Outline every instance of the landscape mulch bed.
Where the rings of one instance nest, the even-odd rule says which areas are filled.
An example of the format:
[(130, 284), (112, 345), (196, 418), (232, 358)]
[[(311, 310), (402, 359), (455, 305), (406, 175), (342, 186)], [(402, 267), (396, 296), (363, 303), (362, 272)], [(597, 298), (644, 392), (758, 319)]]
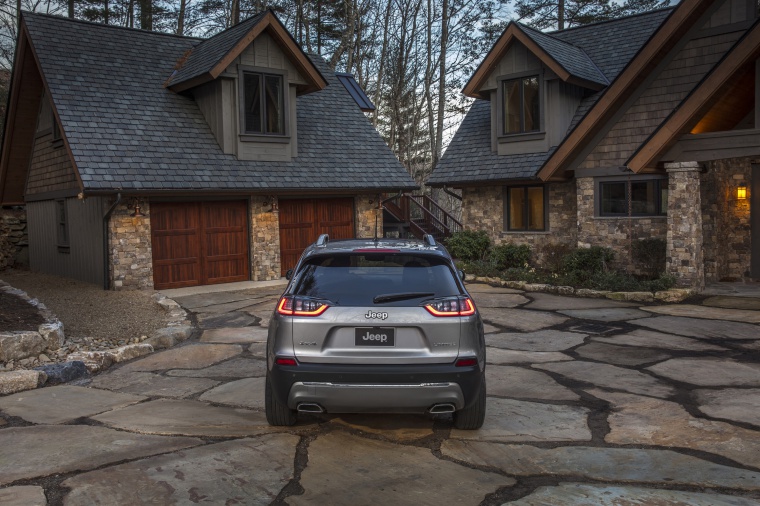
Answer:
[(41, 324), (45, 323), (44, 319), (39, 313), (37, 308), (18, 296), (0, 291), (0, 332), (25, 331), (36, 331)]

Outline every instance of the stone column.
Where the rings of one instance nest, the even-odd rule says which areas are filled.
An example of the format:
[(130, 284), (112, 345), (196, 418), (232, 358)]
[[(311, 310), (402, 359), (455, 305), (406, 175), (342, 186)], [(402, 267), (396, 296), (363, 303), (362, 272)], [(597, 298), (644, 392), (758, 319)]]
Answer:
[(251, 245), (250, 243), (252, 279), (257, 281), (275, 280), (281, 278), (279, 223), (279, 213), (272, 210), (273, 204), (278, 204), (278, 197), (252, 196), (250, 203), (250, 211), (251, 215), (250, 224), (251, 228), (250, 235)]
[(705, 281), (704, 271), (702, 215), (700, 189), (700, 178), (701, 166), (696, 162), (665, 163), (665, 168), (669, 177), (669, 188), (667, 214), (667, 272), (677, 278), (677, 286), (703, 290)]

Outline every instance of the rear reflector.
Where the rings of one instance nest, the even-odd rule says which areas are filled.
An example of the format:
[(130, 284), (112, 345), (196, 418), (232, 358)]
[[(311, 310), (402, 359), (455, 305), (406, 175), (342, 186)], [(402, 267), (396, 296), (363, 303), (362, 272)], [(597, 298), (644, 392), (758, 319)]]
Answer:
[(298, 366), (297, 362), (295, 358), (287, 357), (278, 357), (274, 360), (276, 364), (282, 366)]
[(473, 302), (468, 297), (453, 297), (436, 300), (424, 306), (433, 316), (439, 317), (468, 316), (475, 314), (475, 307)]
[(304, 316), (313, 317), (321, 315), (328, 309), (329, 305), (324, 302), (306, 298), (283, 296), (278, 304), (277, 311), (280, 315), (291, 316)]
[(477, 358), (471, 357), (469, 358), (461, 358), (456, 361), (455, 366), (458, 367), (469, 367), (478, 365)]

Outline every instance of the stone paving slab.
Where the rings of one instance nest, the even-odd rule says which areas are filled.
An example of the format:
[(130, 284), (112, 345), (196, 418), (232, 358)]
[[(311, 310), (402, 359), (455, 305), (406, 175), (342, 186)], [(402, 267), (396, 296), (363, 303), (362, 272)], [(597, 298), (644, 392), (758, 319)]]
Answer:
[(38, 424), (60, 424), (83, 417), (87, 417), (116, 408), (125, 406), (145, 400), (144, 396), (107, 392), (95, 389), (75, 386), (62, 385), (38, 389), (20, 393), (0, 398), (0, 408), (5, 414), (20, 417), (30, 422)]
[(248, 408), (265, 409), (265, 403), (264, 393), (265, 385), (265, 378), (260, 377), (258, 378), (246, 378), (224, 384), (208, 391), (201, 395), (199, 400), (209, 402), (234, 406), (240, 406)]
[(487, 347), (486, 356), (486, 360), (488, 364), (526, 364), (565, 361), (573, 360), (570, 356), (564, 354), (559, 352), (536, 352), (517, 350), (509, 350), (492, 347)]
[(652, 366), (647, 369), (658, 375), (679, 381), (701, 386), (760, 386), (760, 364), (735, 362), (737, 361), (706, 358), (677, 358)]
[(451, 438), (469, 440), (513, 442), (590, 441), (591, 435), (587, 422), (588, 409), (582, 407), (547, 404), (519, 400), (501, 399), (488, 397), (486, 416), (483, 427), (478, 430), (462, 430), (452, 429)]
[(613, 322), (637, 319), (651, 317), (650, 313), (634, 308), (605, 308), (603, 309), (585, 309), (563, 310), (558, 312), (572, 318), (608, 322)]
[(745, 341), (737, 345), (740, 347), (746, 350), (754, 351), (756, 350), (760, 351), (760, 340), (756, 341)]
[(495, 308), (483, 308), (479, 310), (483, 319), (493, 324), (525, 332), (537, 331), (545, 328), (564, 323), (568, 318), (550, 312), (534, 311), (527, 311), (523, 309)]
[(238, 357), (209, 367), (198, 369), (177, 369), (171, 370), (166, 373), (169, 376), (176, 376), (206, 378), (233, 378), (256, 377), (266, 376), (266, 362), (262, 360), (256, 360), (249, 358)]
[(661, 361), (668, 359), (672, 356), (660, 350), (638, 347), (620, 346), (599, 342), (591, 342), (573, 350), (581, 357), (623, 366), (632, 366)]
[(758, 502), (754, 500), (720, 494), (671, 490), (656, 490), (640, 487), (600, 486), (581, 484), (567, 483), (552, 487), (540, 487), (534, 492), (523, 498), (507, 503), (516, 506), (590, 506), (686, 506), (757, 506)]
[(281, 431), (268, 425), (264, 413), (236, 408), (211, 406), (199, 401), (185, 400), (161, 399), (127, 407), (100, 415), (93, 418), (101, 423), (124, 430), (148, 434), (200, 436), (213, 437), (243, 437)]
[(472, 469), (435, 457), (429, 449), (398, 445), (393, 443), (356, 437), (342, 432), (335, 432), (319, 437), (309, 445), (309, 461), (301, 476), (300, 482), (305, 494), (287, 497), (287, 503), (293, 505), (314, 505), (349, 506), (375, 504), (385, 504), (419, 506), (439, 506), (445, 504), (479, 504), (486, 496), (503, 487), (515, 484), (514, 479), (496, 474)]
[(760, 311), (760, 298), (744, 297), (715, 296), (707, 299), (702, 302), (703, 306), (721, 307), (719, 308), (736, 309)]
[(206, 306), (193, 309), (197, 314), (207, 318), (217, 315), (239, 311), (260, 303), (271, 300), (271, 297), (258, 297), (256, 298), (246, 298), (239, 300), (226, 303), (216, 304)]
[(266, 361), (267, 345), (266, 341), (261, 343), (254, 343), (249, 346), (247, 350), (253, 357)]
[(234, 327), (242, 327), (253, 326), (257, 324), (258, 320), (255, 316), (252, 316), (246, 312), (242, 311), (218, 314), (214, 313), (198, 313), (197, 318), (199, 326), (207, 330), (210, 329)]
[(656, 331), (673, 334), (704, 339), (751, 340), (757, 339), (760, 332), (760, 326), (748, 323), (669, 316), (656, 317), (636, 320), (630, 322), (635, 325), (648, 327)]
[(184, 398), (207, 390), (219, 384), (219, 381), (199, 378), (175, 377), (170, 377), (148, 372), (128, 372), (114, 371), (113, 373), (100, 375), (93, 378), (91, 386), (98, 388), (128, 393), (140, 394), (148, 396), (155, 396), (177, 398)]
[(608, 299), (596, 298), (588, 298), (561, 296), (550, 294), (536, 292), (530, 294), (530, 298), (534, 301), (526, 306), (527, 309), (557, 311), (562, 310), (581, 310), (590, 309), (631, 307), (636, 305), (629, 302), (613, 301)]
[(516, 350), (538, 352), (564, 351), (583, 343), (587, 335), (573, 332), (550, 330), (524, 333), (508, 333), (490, 334), (485, 336), (486, 346)]
[(637, 329), (627, 334), (615, 335), (607, 337), (592, 337), (592, 340), (612, 344), (616, 344), (637, 347), (643, 347), (658, 348), (670, 350), (693, 351), (726, 351), (726, 348), (711, 344), (702, 342), (692, 338), (682, 337), (644, 329)]
[(491, 333), (500, 332), (500, 329), (492, 325), (485, 323), (484, 324), (484, 333), (487, 334)]
[(38, 486), (16, 486), (0, 489), (0, 503), (4, 506), (47, 506), (47, 500), (43, 488)]
[(235, 356), (242, 352), (242, 348), (238, 345), (218, 344), (191, 344), (184, 346), (178, 347), (153, 354), (129, 363), (117, 370), (121, 372), (132, 371), (155, 371), (171, 369), (201, 369)]
[(185, 308), (194, 311), (199, 311), (203, 308), (242, 301), (248, 301), (249, 305), (258, 301), (267, 299), (271, 297), (277, 297), (284, 287), (279, 287), (280, 291), (276, 292), (270, 289), (258, 289), (242, 291), (237, 291), (206, 293), (175, 297), (172, 298)]
[(6, 428), (0, 431), (0, 486), (19, 480), (92, 469), (111, 463), (169, 452), (202, 444), (202, 440), (185, 437), (172, 437), (132, 434), (103, 427), (76, 425), (40, 425), (36, 426)]
[(468, 292), (472, 294), (481, 293), (511, 294), (522, 294), (524, 291), (503, 287), (499, 287), (493, 286), (483, 283), (466, 283), (466, 287)]
[(587, 383), (601, 387), (664, 398), (674, 395), (675, 390), (667, 384), (656, 379), (649, 375), (638, 371), (611, 365), (585, 361), (539, 364), (532, 367), (556, 373), (576, 381)]
[(707, 415), (713, 417), (752, 424), (760, 427), (760, 389), (731, 389), (709, 390), (697, 390), (693, 392), (699, 405), (698, 409)]
[(245, 313), (256, 319), (260, 327), (268, 328), (270, 318), (277, 304), (277, 300), (272, 300), (274, 301), (259, 304), (246, 308)]
[(487, 308), (513, 308), (531, 301), (521, 294), (504, 294), (482, 293), (471, 294), (478, 309)]
[(263, 505), (271, 504), (281, 490), (292, 479), (294, 472), (293, 465), (298, 436), (286, 434), (275, 434), (265, 439), (244, 439), (213, 444), (132, 462), (94, 471), (67, 479), (61, 484), (72, 489), (65, 499), (66, 506), (101, 504), (188, 504), (193, 503)]
[[(760, 323), (760, 311), (735, 309), (719, 308), (697, 305), (679, 304), (674, 305), (641, 307), (642, 310), (665, 315), (717, 320), (726, 320), (738, 322), (755, 323)], [(757, 331), (760, 332), (760, 327)]]
[(629, 394), (608, 392), (600, 390), (588, 390), (591, 395), (611, 403), (613, 410), (608, 419), (610, 431), (605, 437), (606, 443), (629, 445), (649, 445), (687, 448), (717, 454), (744, 465), (760, 468), (760, 431), (746, 429), (728, 423), (692, 417), (683, 407), (675, 403), (652, 398)]
[(402, 442), (416, 440), (433, 435), (433, 418), (427, 415), (385, 415), (373, 414), (369, 415), (361, 414), (343, 414), (335, 416), (330, 422), (331, 425), (344, 427), (383, 437), (392, 441)]
[(492, 366), (486, 368), (487, 392), (489, 396), (494, 396), (533, 400), (577, 400), (581, 398), (571, 390), (559, 384), (549, 376), (543, 373), (525, 368), (516, 367)]
[(236, 328), (224, 328), (204, 330), (199, 342), (208, 343), (245, 344), (260, 342), (266, 342), (267, 338), (268, 330), (262, 327), (246, 327)]
[(538, 448), (533, 446), (454, 440), (446, 440), (441, 445), (441, 452), (445, 456), (477, 466), (486, 466), (500, 469), (509, 475), (528, 476), (543, 475), (576, 477), (581, 476), (590, 480), (605, 481), (734, 488), (749, 491), (760, 490), (760, 473), (717, 464), (669, 450), (626, 448), (604, 448), (579, 446), (552, 448)]

